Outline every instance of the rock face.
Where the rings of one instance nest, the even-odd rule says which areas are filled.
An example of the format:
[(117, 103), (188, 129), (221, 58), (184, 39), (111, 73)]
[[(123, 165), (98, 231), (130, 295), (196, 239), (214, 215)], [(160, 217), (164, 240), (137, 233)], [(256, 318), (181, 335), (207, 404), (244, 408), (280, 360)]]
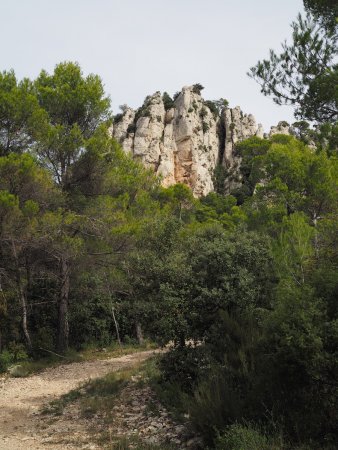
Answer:
[(272, 126), (269, 133), (269, 137), (274, 136), (272, 135), (279, 134), (288, 135), (292, 134), (290, 125), (285, 121), (281, 121), (276, 125), (278, 126)]
[(199, 197), (207, 194), (214, 189), (213, 180), (214, 170), (219, 163), (228, 169), (235, 169), (238, 165), (239, 159), (235, 156), (234, 147), (237, 142), (252, 136), (263, 137), (262, 125), (257, 125), (253, 115), (244, 115), (239, 107), (231, 109), (225, 108), (220, 115), (216, 105), (211, 102), (206, 102), (202, 99), (199, 89), (195, 85), (184, 87), (176, 97), (173, 103), (165, 102), (160, 92), (146, 98), (142, 107), (135, 111), (130, 108), (125, 108), (122, 114), (115, 116), (115, 121), (111, 131), (112, 135), (120, 142), (125, 152), (130, 153), (147, 167), (152, 168), (162, 179), (162, 185), (167, 186), (177, 183), (184, 183), (190, 186), (195, 196)]
[(255, 119), (252, 114), (247, 115), (243, 114), (239, 106), (234, 108), (225, 110), (223, 116), (225, 132), (225, 145), (223, 157), (223, 165), (233, 166), (235, 157), (234, 152), (234, 147), (236, 143), (253, 136), (264, 137), (263, 129), (261, 124), (257, 124)]

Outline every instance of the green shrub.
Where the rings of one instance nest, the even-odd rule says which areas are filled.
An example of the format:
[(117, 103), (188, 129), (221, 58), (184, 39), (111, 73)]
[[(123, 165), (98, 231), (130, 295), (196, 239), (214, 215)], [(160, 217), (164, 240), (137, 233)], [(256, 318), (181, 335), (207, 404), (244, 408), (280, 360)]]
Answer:
[(119, 113), (115, 115), (114, 114), (113, 120), (114, 118), (113, 122), (114, 120), (114, 124), (116, 124), (122, 121), (123, 117), (123, 113)]
[(10, 352), (8, 350), (4, 350), (1, 354), (0, 352), (0, 373), (6, 372), (6, 371), (10, 365), (14, 362), (14, 355)]
[(206, 133), (210, 128), (209, 124), (205, 122), (202, 122), (202, 125), (203, 133)]
[(201, 346), (197, 347), (179, 347), (163, 355), (159, 363), (159, 367), (161, 371), (163, 380), (174, 384), (176, 383), (181, 386), (182, 390), (186, 392), (191, 392), (196, 384), (198, 379), (210, 366), (208, 357), (204, 347)]
[(248, 426), (242, 425), (235, 423), (227, 428), (221, 435), (219, 435), (215, 442), (215, 446), (216, 450), (271, 450), (280, 448), (282, 450), (282, 448), (272, 445), (268, 438), (263, 434), (252, 427)]
[(272, 136), (271, 135), (270, 141), (273, 143), (285, 145), (291, 144), (294, 139), (293, 136), (282, 134), (276, 134)]
[(174, 107), (174, 102), (173, 100), (167, 92), (164, 92), (162, 98), (164, 105), (164, 107), (166, 111)]
[(229, 175), (229, 172), (226, 167), (225, 167), (221, 164), (217, 164), (214, 170), (213, 174), (212, 179), (214, 186), (215, 192), (218, 194), (224, 195), (225, 193), (225, 182)]
[(203, 85), (199, 84), (201, 83), (197, 83), (193, 85), (193, 92), (200, 95), (202, 90), (204, 89)]
[(203, 106), (201, 109), (200, 114), (199, 114), (202, 119), (208, 114), (206, 108)]
[(17, 378), (26, 377), (29, 375), (29, 371), (27, 367), (24, 365), (18, 364), (8, 368), (8, 371), (11, 376), (12, 377)]
[(215, 369), (207, 374), (204, 380), (198, 386), (195, 390), (194, 395), (190, 407), (190, 413), (192, 425), (203, 437), (207, 444), (212, 444), (216, 436), (216, 430), (221, 430), (246, 416), (245, 403), (244, 399), (246, 395), (245, 388), (245, 380), (239, 380), (240, 377), (232, 377)]
[(208, 100), (204, 102), (205, 104), (209, 109), (213, 115), (215, 119), (216, 120), (219, 115), (219, 110), (217, 106), (216, 102), (209, 100)]

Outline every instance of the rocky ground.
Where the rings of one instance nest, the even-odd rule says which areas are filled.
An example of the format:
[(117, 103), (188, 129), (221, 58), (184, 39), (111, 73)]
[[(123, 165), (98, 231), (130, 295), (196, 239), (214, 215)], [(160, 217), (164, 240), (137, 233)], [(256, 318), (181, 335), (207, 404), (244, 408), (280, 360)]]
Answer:
[(103, 376), (110, 372), (131, 367), (154, 355), (154, 351), (146, 351), (111, 359), (69, 364), (47, 369), (41, 373), (25, 378), (0, 378), (0, 450), (31, 450), (48, 449), (52, 450), (71, 449), (103, 449), (120, 436), (138, 436), (148, 443), (160, 443), (169, 442), (179, 449), (194, 448), (196, 441), (188, 435), (185, 427), (175, 422), (157, 400), (155, 395), (147, 385), (140, 384), (137, 376), (133, 376), (119, 394), (112, 412), (108, 426), (106, 418), (98, 414), (86, 418), (80, 408), (79, 400), (67, 404), (60, 415), (42, 414), (52, 400), (55, 400), (89, 380)]
[(116, 404), (113, 408), (113, 419), (110, 426), (110, 431), (113, 436), (137, 436), (146, 442), (160, 445), (163, 444), (169, 444), (178, 449), (194, 449), (200, 442), (198, 438), (191, 435), (188, 424), (181, 424), (174, 420), (168, 412), (158, 400), (149, 385), (139, 386), (139, 376), (134, 376), (122, 391)]

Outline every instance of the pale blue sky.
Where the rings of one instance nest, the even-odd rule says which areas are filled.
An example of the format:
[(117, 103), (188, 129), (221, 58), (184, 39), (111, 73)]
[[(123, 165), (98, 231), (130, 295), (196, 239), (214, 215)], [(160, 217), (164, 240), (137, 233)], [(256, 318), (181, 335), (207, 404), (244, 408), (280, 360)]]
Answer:
[(202, 96), (207, 99), (227, 98), (232, 106), (240, 105), (245, 112), (254, 114), (257, 120), (263, 124), (266, 130), (280, 120), (293, 121), (292, 109), (288, 107), (278, 107), (260, 93), (258, 85), (246, 75), (247, 70), (259, 60), (268, 55), (269, 48), (279, 49), (282, 41), (291, 36), (290, 23), (303, 8), (301, 0), (202, 0), (0, 0), (0, 70), (13, 68), (19, 78), (26, 76), (35, 78), (42, 67), (51, 72), (56, 63), (67, 60), (78, 61), (86, 74), (90, 72), (97, 73), (102, 77), (107, 93), (111, 96), (114, 113), (123, 102), (133, 107), (139, 107), (146, 96), (158, 90), (173, 94), (183, 86), (198, 82), (206, 86)]

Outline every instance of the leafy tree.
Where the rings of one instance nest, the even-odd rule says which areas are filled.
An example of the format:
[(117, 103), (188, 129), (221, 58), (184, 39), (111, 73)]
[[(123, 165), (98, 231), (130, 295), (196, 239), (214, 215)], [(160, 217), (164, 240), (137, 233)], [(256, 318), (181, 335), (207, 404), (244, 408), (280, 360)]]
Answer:
[(276, 135), (269, 140), (264, 140), (257, 138), (250, 138), (237, 145), (237, 152), (242, 158), (242, 164), (241, 168), (243, 184), (242, 188), (233, 191), (233, 195), (237, 197), (245, 190), (244, 207), (254, 227), (258, 227), (261, 219), (271, 231), (281, 221), (283, 216), (296, 211), (304, 211), (315, 225), (320, 218), (331, 211), (336, 201), (335, 196), (337, 179), (336, 174), (336, 159), (328, 157), (325, 151), (315, 152), (292, 136)]
[(305, 9), (311, 13), (315, 18), (317, 20), (324, 26), (331, 29), (337, 26), (338, 8), (337, 4), (335, 0), (304, 0), (304, 5)]
[[(48, 168), (63, 191), (70, 191), (71, 173), (72, 167), (85, 149), (86, 143), (100, 127), (108, 123), (110, 116), (109, 108), (111, 100), (104, 96), (104, 89), (100, 78), (94, 74), (84, 77), (79, 65), (75, 63), (66, 62), (56, 66), (52, 75), (42, 71), (34, 84), (37, 97), (42, 108), (46, 111), (48, 118), (48, 127), (40, 136), (36, 146), (36, 151), (41, 162)], [(78, 253), (77, 228), (78, 218), (66, 209), (49, 219), (54, 223), (56, 244), (54, 256), (58, 262), (60, 282), (59, 309), (59, 327), (58, 347), (60, 351), (66, 350), (68, 345), (68, 301), (70, 286), (71, 267), (74, 256)], [(56, 239), (56, 235), (60, 236), (60, 240)], [(68, 208), (72, 205), (68, 204)]]
[(174, 107), (174, 102), (173, 100), (167, 92), (164, 92), (162, 97), (164, 105), (164, 107), (166, 111)]
[[(88, 141), (86, 150), (74, 165), (72, 171), (72, 196), (74, 207), (82, 216), (84, 220), (80, 232), (85, 237), (86, 251), (89, 267), (96, 267), (96, 284), (101, 287), (100, 299), (106, 298), (105, 305), (109, 307), (110, 313), (115, 324), (116, 334), (118, 329), (116, 317), (113, 313), (113, 304), (124, 303), (120, 310), (134, 322), (141, 337), (141, 323), (142, 307), (140, 298), (134, 293), (133, 282), (129, 277), (136, 271), (125, 261), (129, 261), (129, 255), (137, 251), (139, 244), (139, 235), (145, 223), (157, 215), (158, 203), (151, 197), (159, 184), (154, 175), (124, 153), (119, 145), (107, 135), (105, 128), (101, 128)], [(126, 314), (127, 304), (130, 310)], [(128, 271), (124, 273), (127, 265)]]
[(336, 89), (338, 68), (335, 62), (334, 57), (336, 52), (337, 36), (334, 31), (328, 31), (323, 29), (308, 16), (304, 19), (299, 15), (297, 21), (291, 24), (293, 41), (290, 46), (286, 42), (282, 44), (283, 52), (279, 55), (270, 49), (270, 59), (257, 62), (256, 66), (251, 68), (249, 75), (261, 85), (261, 92), (265, 95), (272, 96), (274, 102), (280, 105), (285, 104), (295, 105), (295, 114), (297, 118), (313, 121), (320, 123), (327, 122), (333, 122), (337, 120), (337, 109), (338, 99)]
[(32, 281), (32, 275), (36, 262), (33, 256), (41, 246), (41, 237), (37, 232), (39, 220), (48, 206), (53, 202), (53, 186), (48, 173), (39, 168), (31, 156), (11, 153), (9, 156), (0, 158), (0, 216), (1, 220), (0, 235), (0, 253), (4, 262), (1, 272), (10, 285), (13, 280), (17, 298), (21, 308), (22, 328), (28, 348), (32, 351), (32, 342), (29, 329), (28, 318), (28, 296)]
[(54, 68), (54, 73), (50, 75), (43, 70), (35, 82), (35, 88), (40, 105), (48, 113), (49, 127), (40, 138), (37, 148), (37, 152), (40, 158), (52, 172), (58, 182), (63, 188), (67, 186), (70, 166), (77, 160), (84, 147), (86, 139), (90, 138), (101, 124), (110, 120), (109, 106), (110, 102), (109, 98), (104, 96), (104, 89), (100, 78), (96, 75), (90, 75), (84, 77), (78, 64), (69, 62), (59, 64)]
[[(337, 338), (335, 334), (336, 316), (331, 309), (330, 290), (324, 287), (326, 282), (322, 279), (322, 293), (314, 291), (314, 274), (317, 284), (316, 267), (320, 257), (314, 245), (314, 228), (310, 226), (305, 215), (296, 213), (283, 220), (283, 228), (274, 250), (280, 281), (276, 290), (275, 308), (266, 319), (265, 330), (260, 357), (260, 362), (269, 373), (268, 377), (261, 372), (262, 382), (265, 386), (264, 402), (280, 414), (287, 425), (288, 432), (293, 435), (310, 436), (319, 439), (334, 432), (335, 420), (337, 381), (336, 373), (337, 367), (334, 346)], [(269, 355), (263, 351), (269, 347)], [(302, 419), (306, 410), (306, 421)]]
[(209, 342), (217, 352), (216, 333), (223, 311), (232, 314), (240, 314), (253, 309), (266, 306), (268, 286), (271, 280), (270, 260), (269, 251), (258, 237), (253, 234), (232, 235), (226, 232), (216, 223), (197, 227), (194, 231), (182, 230), (178, 251), (180, 256), (176, 253), (168, 257), (166, 264), (170, 267), (180, 264), (161, 285), (157, 296), (162, 306), (162, 317), (158, 325), (160, 332), (168, 341), (173, 340), (183, 347), (186, 340)]
[[(300, 146), (291, 140), (289, 145), (284, 145), (276, 144), (272, 145), (265, 158), (265, 169), (267, 173), (267, 180), (279, 179), (287, 188), (284, 195), (286, 206), (288, 212), (299, 210), (303, 211), (310, 217), (314, 225), (321, 216), (330, 211), (335, 202), (335, 187), (337, 182), (336, 173), (336, 164), (335, 160), (329, 160), (324, 152), (317, 154), (313, 153), (310, 149)], [(269, 184), (259, 188), (262, 192), (269, 191)]]
[(213, 104), (214, 103), (216, 106), (220, 114), (222, 113), (224, 109), (228, 108), (229, 104), (229, 101), (227, 99), (221, 98), (217, 100), (214, 100)]
[(58, 309), (57, 342), (57, 349), (61, 352), (68, 350), (69, 340), (69, 298), (71, 286), (72, 272), (73, 267), (83, 254), (83, 249), (84, 245), (83, 238), (79, 232), (83, 218), (79, 215), (61, 208), (56, 211), (48, 211), (41, 219), (39, 233), (44, 237), (43, 242), (45, 251), (54, 262), (53, 266), (56, 274), (58, 288), (57, 301)]
[(18, 83), (13, 70), (7, 72), (5, 71), (0, 73), (0, 156), (5, 156), (12, 152), (21, 153), (27, 151), (32, 145), (40, 132), (46, 125), (46, 115), (43, 109), (40, 107), (34, 91), (32, 83), (27, 78)]
[(190, 220), (192, 213), (194, 209), (195, 201), (192, 193), (190, 189), (186, 184), (178, 183), (167, 188), (162, 188), (155, 194), (163, 206), (166, 205), (170, 208), (172, 213), (181, 221), (185, 221), (186, 222)]

